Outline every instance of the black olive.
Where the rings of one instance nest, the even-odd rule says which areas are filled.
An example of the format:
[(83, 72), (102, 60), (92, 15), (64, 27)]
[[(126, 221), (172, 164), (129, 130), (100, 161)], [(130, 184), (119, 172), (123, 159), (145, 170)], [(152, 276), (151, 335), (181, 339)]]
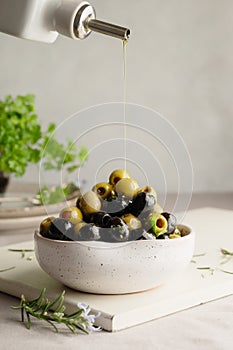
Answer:
[(124, 221), (120, 218), (116, 216), (117, 217), (112, 217), (111, 222), (111, 227), (119, 226), (123, 226), (125, 225)]
[(91, 214), (88, 218), (88, 222), (93, 223), (97, 226), (102, 227), (103, 223), (103, 218), (106, 214), (105, 212), (101, 211), (99, 212), (98, 212)]
[(118, 217), (113, 217), (109, 220), (108, 225), (110, 226), (106, 228), (102, 228), (100, 232), (101, 238), (102, 241), (109, 242), (124, 242), (128, 240), (130, 232), (128, 226)]
[(156, 240), (157, 239), (168, 239), (170, 238), (166, 235), (168, 234), (164, 234), (157, 236)]
[(103, 226), (101, 227), (109, 227), (111, 226), (111, 222), (112, 218), (109, 214), (106, 213), (102, 218), (102, 224)]
[(152, 212), (154, 208), (155, 203), (155, 199), (154, 196), (149, 194), (150, 193), (141, 192), (133, 199), (132, 203), (130, 203), (126, 209), (127, 211), (137, 217), (140, 216), (141, 216), (143, 220), (144, 216), (148, 216), (150, 212)]
[(128, 213), (127, 208), (129, 204), (131, 201), (130, 199), (125, 197), (126, 196), (120, 196), (122, 197), (118, 197), (115, 199), (104, 201), (102, 201), (106, 203), (103, 203), (103, 209), (107, 212), (112, 216), (116, 216), (119, 217), (125, 214), (126, 213)]
[(112, 227), (111, 230), (111, 234), (114, 239), (119, 242), (124, 242), (128, 240), (129, 236), (129, 230), (126, 224), (122, 225), (124, 226), (120, 226)]
[(107, 213), (102, 211), (100, 212), (94, 213), (87, 217), (85, 217), (87, 223), (92, 223), (97, 226), (100, 227), (104, 228), (105, 227), (110, 227), (112, 220), (111, 222), (112, 217)]
[(79, 241), (88, 241), (99, 240), (100, 238), (100, 231), (99, 227), (96, 226), (92, 224), (87, 224), (82, 227), (81, 227), (76, 236), (76, 240)]
[(51, 239), (68, 241), (73, 239), (74, 231), (74, 225), (67, 220), (68, 219), (60, 218), (55, 218), (51, 223), (49, 231), (48, 238), (52, 238)]
[(160, 214), (165, 217), (167, 221), (167, 233), (169, 234), (173, 233), (176, 228), (176, 222), (177, 224), (176, 217), (172, 214), (167, 212), (164, 212)]
[(148, 240), (143, 236), (142, 236), (137, 239), (138, 240)]

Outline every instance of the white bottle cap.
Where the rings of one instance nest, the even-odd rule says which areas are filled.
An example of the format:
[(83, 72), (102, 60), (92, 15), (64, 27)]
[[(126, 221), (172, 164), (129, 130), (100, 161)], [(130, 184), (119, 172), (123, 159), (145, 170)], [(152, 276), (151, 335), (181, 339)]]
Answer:
[(91, 31), (85, 24), (88, 19), (95, 19), (95, 12), (93, 7), (89, 3), (85, 1), (73, 0), (64, 0), (58, 8), (55, 15), (55, 30), (61, 34), (62, 34), (73, 39), (83, 39), (87, 37), (91, 32)]

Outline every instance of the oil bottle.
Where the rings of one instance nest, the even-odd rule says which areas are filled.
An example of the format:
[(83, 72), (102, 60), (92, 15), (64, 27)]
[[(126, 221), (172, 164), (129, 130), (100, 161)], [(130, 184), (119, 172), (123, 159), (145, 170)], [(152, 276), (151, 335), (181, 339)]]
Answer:
[(123, 40), (127, 40), (130, 34), (130, 30), (126, 28), (105, 22), (96, 19), (95, 9), (86, 1), (74, 0), (0, 0), (0, 32), (15, 36), (15, 37), (48, 43), (53, 43), (57, 38), (59, 33), (73, 39), (84, 39), (93, 31), (112, 36)]

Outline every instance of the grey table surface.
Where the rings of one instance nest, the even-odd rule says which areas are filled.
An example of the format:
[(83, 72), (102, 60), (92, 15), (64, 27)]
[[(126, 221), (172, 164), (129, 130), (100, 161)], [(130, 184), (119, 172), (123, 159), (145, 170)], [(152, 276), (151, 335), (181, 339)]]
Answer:
[[(57, 334), (48, 326), (37, 322), (33, 323), (31, 330), (27, 330), (21, 323), (19, 317), (19, 313), (10, 309), (10, 306), (18, 304), (18, 300), (16, 298), (0, 293), (0, 349), (34, 349), (34, 350), (47, 348), (52, 349), (69, 349), (73, 348), (82, 349), (133, 349), (137, 350), (142, 349), (155, 349), (164, 350), (169, 349), (190, 350), (194, 349), (217, 350), (229, 350), (233, 348), (233, 295), (223, 298), (171, 315), (128, 329), (115, 333), (101, 332), (88, 335), (79, 334), (73, 335), (64, 330)], [(209, 206), (233, 210), (233, 193), (218, 194), (197, 194), (193, 196), (189, 209), (198, 208)], [(28, 239), (28, 237), (23, 237), (13, 233), (7, 238), (1, 232), (0, 245), (13, 242), (17, 242)]]

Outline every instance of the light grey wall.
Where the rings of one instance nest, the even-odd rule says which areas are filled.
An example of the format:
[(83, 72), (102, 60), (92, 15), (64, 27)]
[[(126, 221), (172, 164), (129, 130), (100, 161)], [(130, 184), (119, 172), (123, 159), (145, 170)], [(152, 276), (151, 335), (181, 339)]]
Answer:
[[(144, 1), (122, 0), (92, 0), (99, 18), (128, 26), (132, 33), (127, 49), (127, 100), (157, 110), (171, 122), (182, 136), (188, 148), (194, 168), (194, 191), (233, 191), (233, 185), (233, 101), (233, 23), (232, 19), (233, 5), (232, 0), (182, 0), (173, 1), (151, 0)], [(0, 97), (11, 94), (35, 93), (37, 100), (37, 110), (44, 125), (54, 120), (58, 123), (77, 111), (96, 104), (122, 100), (122, 45), (120, 41), (96, 34), (81, 42), (61, 37), (52, 45), (20, 40), (0, 33)], [(168, 189), (175, 191), (169, 161), (163, 170), (168, 176)], [(27, 172), (25, 180), (33, 180), (36, 172), (32, 169)], [(93, 162), (92, 171), (100, 165)], [(154, 151), (158, 159), (162, 153)]]

